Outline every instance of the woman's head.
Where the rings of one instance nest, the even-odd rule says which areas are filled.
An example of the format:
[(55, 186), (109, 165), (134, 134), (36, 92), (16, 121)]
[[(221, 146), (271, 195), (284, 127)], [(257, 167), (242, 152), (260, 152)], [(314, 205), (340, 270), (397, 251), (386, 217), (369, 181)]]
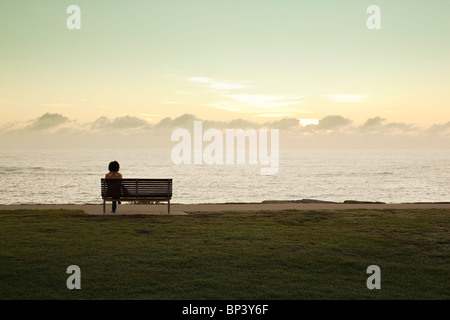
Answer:
[(114, 162), (110, 162), (108, 167), (109, 171), (114, 172), (119, 171), (120, 167), (119, 163), (116, 161), (112, 161)]

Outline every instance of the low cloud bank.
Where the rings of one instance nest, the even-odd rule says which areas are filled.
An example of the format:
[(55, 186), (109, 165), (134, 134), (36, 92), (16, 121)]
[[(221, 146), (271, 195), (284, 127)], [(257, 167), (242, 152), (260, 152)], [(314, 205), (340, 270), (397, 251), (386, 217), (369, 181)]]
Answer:
[(176, 118), (167, 117), (158, 122), (153, 124), (141, 118), (129, 115), (113, 118), (101, 117), (90, 123), (80, 123), (76, 120), (57, 113), (46, 113), (39, 117), (25, 122), (11, 122), (0, 127), (0, 147), (95, 147), (99, 146), (146, 147), (171, 147), (170, 135), (173, 130), (180, 128), (192, 130), (194, 120), (202, 120), (204, 129), (215, 128), (220, 130), (229, 129), (258, 129), (263, 128), (280, 130), (281, 147), (290, 148), (315, 147), (368, 147), (372, 146), (381, 147), (435, 147), (450, 148), (450, 121), (442, 124), (437, 124), (425, 129), (421, 129), (414, 124), (391, 122), (379, 116), (367, 119), (362, 125), (355, 125), (353, 121), (340, 115), (332, 115), (326, 116), (319, 120), (317, 124), (301, 125), (299, 119), (293, 118), (288, 118), (262, 123), (255, 122), (240, 118), (229, 121), (221, 121), (202, 119), (192, 114), (184, 114)]

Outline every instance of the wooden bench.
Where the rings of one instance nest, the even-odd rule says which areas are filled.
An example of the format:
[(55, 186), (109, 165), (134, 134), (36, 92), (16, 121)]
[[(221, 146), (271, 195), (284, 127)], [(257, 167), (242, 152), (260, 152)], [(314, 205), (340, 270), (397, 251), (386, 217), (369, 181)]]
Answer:
[(109, 179), (101, 178), (101, 191), (103, 202), (103, 213), (105, 213), (106, 201), (167, 201), (168, 205), (168, 214), (170, 214), (170, 202), (172, 195), (172, 179), (134, 179), (130, 178), (124, 179)]

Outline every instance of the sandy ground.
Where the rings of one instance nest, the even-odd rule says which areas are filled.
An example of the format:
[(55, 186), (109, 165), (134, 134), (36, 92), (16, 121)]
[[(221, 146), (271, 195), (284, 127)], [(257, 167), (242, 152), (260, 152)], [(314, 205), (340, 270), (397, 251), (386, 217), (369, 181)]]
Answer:
[[(231, 211), (251, 211), (292, 209), (301, 210), (328, 210), (351, 209), (422, 209), (443, 208), (450, 209), (450, 203), (441, 204), (437, 203), (407, 204), (408, 203), (398, 204), (354, 204), (332, 203), (247, 203), (243, 204), (171, 204), (171, 211), (170, 215), (187, 215), (191, 212), (208, 212)], [(73, 205), (67, 204), (65, 205), (0, 205), (0, 210), (8, 210), (27, 209), (36, 210), (59, 209), (82, 210), (87, 214), (98, 215), (103, 215), (103, 205)], [(167, 204), (153, 205), (130, 205), (126, 204), (119, 205), (116, 213), (111, 213), (111, 204), (107, 204), (106, 211), (106, 215), (131, 215), (135, 214), (156, 215), (167, 215)]]

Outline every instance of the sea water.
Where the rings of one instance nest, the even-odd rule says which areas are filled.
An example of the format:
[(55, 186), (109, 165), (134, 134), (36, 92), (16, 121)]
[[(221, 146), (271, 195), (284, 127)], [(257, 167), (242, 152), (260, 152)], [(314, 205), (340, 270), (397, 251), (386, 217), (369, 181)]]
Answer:
[(450, 201), (450, 150), (280, 150), (280, 162), (278, 174), (265, 176), (260, 174), (260, 165), (239, 164), (229, 165), (176, 165), (171, 162), (170, 149), (118, 149), (114, 150), (90, 149), (48, 150), (2, 150), (0, 157), (0, 181), (1, 191), (0, 204), (97, 204), (102, 202), (100, 191), (100, 179), (104, 177), (110, 161), (117, 160), (121, 166), (120, 170), (124, 178), (173, 178), (173, 194), (172, 203), (214, 203), (237, 202), (260, 202), (266, 200), (285, 200), (316, 199), (341, 202), (345, 200), (383, 201), (388, 203), (411, 202), (433, 202)]

